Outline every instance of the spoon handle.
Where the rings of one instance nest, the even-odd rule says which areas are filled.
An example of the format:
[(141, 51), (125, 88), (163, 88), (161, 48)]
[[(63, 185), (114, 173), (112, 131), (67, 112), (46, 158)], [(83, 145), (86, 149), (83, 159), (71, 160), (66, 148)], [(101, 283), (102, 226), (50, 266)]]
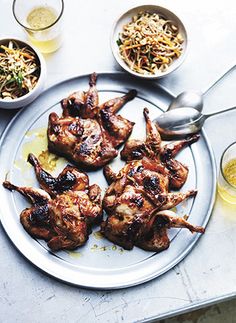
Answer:
[(234, 62), (233, 65), (225, 72), (211, 85), (208, 89), (203, 92), (203, 96), (204, 96), (214, 87), (219, 83), (217, 82), (220, 82), (226, 75), (232, 71), (233, 71), (236, 66), (236, 65)]
[(208, 114), (204, 114), (203, 117), (204, 115), (204, 120), (205, 120), (210, 117), (223, 113), (233, 110), (235, 110), (236, 108), (236, 106), (229, 108), (219, 111)]

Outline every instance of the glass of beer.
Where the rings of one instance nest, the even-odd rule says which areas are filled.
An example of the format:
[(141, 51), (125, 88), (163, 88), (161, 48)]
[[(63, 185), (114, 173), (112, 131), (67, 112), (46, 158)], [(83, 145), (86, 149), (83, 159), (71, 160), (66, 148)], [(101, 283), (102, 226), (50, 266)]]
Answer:
[(219, 175), (218, 180), (218, 191), (220, 195), (223, 199), (229, 203), (234, 204), (236, 204), (236, 142), (226, 148), (222, 155), (220, 163)]
[(50, 53), (55, 51), (61, 46), (62, 40), (62, 19), (64, 8), (64, 0), (35, 0), (31, 1), (27, 0), (13, 0), (13, 14), (17, 22), (24, 28), (28, 35), (28, 37), (32, 44), (36, 46), (43, 53)]

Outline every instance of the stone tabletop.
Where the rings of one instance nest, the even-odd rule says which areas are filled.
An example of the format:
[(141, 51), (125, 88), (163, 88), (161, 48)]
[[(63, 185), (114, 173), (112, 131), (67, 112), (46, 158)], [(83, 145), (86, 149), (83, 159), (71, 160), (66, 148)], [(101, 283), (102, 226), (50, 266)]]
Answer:
[[(71, 286), (47, 276), (27, 261), (14, 247), (0, 225), (1, 264), (0, 269), (0, 322), (9, 322), (142, 322), (167, 317), (236, 296), (236, 209), (226, 204), (217, 196), (213, 212), (205, 233), (191, 252), (181, 263), (162, 276), (147, 283), (131, 288), (113, 291), (94, 291)], [(184, 90), (193, 89), (204, 91), (224, 72), (236, 61), (235, 21), (236, 13), (236, 4), (234, 0), (212, 1), (165, 0), (151, 3), (165, 6), (178, 14), (185, 24), (189, 37), (189, 48), (187, 57), (184, 63), (176, 72), (158, 82), (176, 95)], [(45, 55), (47, 66), (47, 87), (57, 82), (75, 75), (87, 74), (94, 71), (115, 71), (120, 70), (111, 53), (109, 39), (113, 22), (119, 15), (130, 7), (149, 3), (149, 1), (131, 0), (107, 0), (93, 1), (65, 0), (64, 27), (64, 44), (56, 53)], [(231, 112), (208, 120), (205, 125), (205, 129), (214, 151), (217, 167), (221, 154), (226, 146), (236, 140), (236, 112)], [(204, 108), (205, 113), (235, 105), (236, 99), (236, 71), (234, 71), (206, 96)], [(0, 0), (1, 15), (0, 24), (0, 36), (17, 36), (26, 40), (26, 36), (14, 20), (11, 10), (11, 0)], [(0, 110), (0, 134), (16, 112)], [(1, 204), (2, 212), (5, 206)]]

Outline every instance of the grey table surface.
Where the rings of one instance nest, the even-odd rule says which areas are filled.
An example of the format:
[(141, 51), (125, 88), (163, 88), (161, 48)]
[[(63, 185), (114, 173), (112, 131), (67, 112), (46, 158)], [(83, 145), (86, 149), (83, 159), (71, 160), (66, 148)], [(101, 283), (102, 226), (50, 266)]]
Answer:
[[(177, 266), (162, 276), (140, 286), (114, 291), (95, 291), (69, 286), (43, 274), (16, 251), (0, 225), (1, 264), (0, 269), (0, 322), (7, 322), (98, 322), (133, 322), (146, 321), (167, 317), (225, 299), (236, 297), (236, 209), (226, 204), (217, 196), (215, 206), (207, 230), (190, 254)], [(165, 0), (151, 3), (165, 6), (175, 12), (184, 20), (189, 36), (189, 48), (188, 55), (183, 65), (170, 76), (158, 81), (176, 95), (186, 89), (204, 90), (235, 61), (236, 51), (235, 31), (236, 1), (212, 1)], [(65, 0), (64, 29), (64, 42), (62, 48), (53, 54), (45, 55), (48, 70), (47, 87), (66, 78), (95, 71), (115, 71), (120, 70), (112, 56), (109, 43), (110, 31), (116, 17), (130, 7), (149, 3), (149, 1), (131, 0), (108, 0), (92, 1)], [(236, 113), (232, 111), (224, 115), (217, 117), (206, 122), (205, 129), (213, 148), (217, 164), (225, 147), (236, 139), (235, 123)], [(205, 98), (204, 110), (208, 112), (234, 105), (236, 101), (236, 72), (233, 72)], [(0, 24), (0, 35), (13, 35), (26, 38), (25, 34), (13, 19), (11, 8), (12, 1), (0, 0), (1, 15)], [(0, 110), (0, 134), (16, 112)]]

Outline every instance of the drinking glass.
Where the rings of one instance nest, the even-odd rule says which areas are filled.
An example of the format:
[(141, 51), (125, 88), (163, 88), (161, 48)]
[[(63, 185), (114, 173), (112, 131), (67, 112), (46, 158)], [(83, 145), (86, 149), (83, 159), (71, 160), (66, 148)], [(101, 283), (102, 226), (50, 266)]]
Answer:
[(220, 195), (223, 199), (229, 203), (234, 204), (236, 204), (236, 141), (226, 148), (222, 155), (220, 163), (220, 167), (218, 179), (218, 191)]
[(13, 8), (13, 14), (16, 20), (24, 29), (27, 32), (29, 40), (43, 53), (50, 53), (55, 51), (61, 46), (62, 40), (62, 19), (64, 8), (64, 1), (62, 0), (14, 0), (12, 10)]

